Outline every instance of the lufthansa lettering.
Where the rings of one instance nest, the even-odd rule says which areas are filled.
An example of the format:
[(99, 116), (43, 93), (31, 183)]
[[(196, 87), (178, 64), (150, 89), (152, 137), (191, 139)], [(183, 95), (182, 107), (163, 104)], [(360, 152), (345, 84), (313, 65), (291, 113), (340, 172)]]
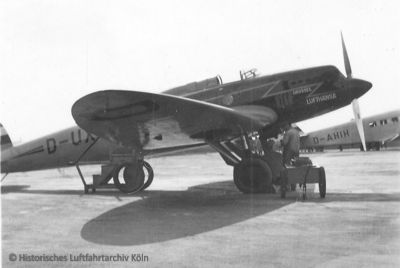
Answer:
[(336, 99), (336, 93), (332, 93), (325, 95), (321, 96), (317, 96), (311, 97), (306, 99), (306, 104), (311, 104), (323, 102), (331, 100)]

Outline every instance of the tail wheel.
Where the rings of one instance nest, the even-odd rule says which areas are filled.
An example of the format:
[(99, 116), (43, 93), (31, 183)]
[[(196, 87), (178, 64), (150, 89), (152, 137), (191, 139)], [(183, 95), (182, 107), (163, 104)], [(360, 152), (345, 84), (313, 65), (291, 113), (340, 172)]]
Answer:
[(271, 188), (272, 184), (272, 172), (270, 168), (266, 162), (258, 158), (249, 158), (243, 160), (240, 164), (234, 167), (234, 182), (236, 186), (241, 192), (246, 193), (262, 193), (269, 192)]
[(320, 196), (321, 198), (325, 198), (326, 194), (326, 176), (325, 171), (323, 167), (322, 166), (319, 170), (319, 190)]
[[(121, 192), (128, 193), (134, 193), (140, 191), (144, 186), (145, 174), (143, 170), (142, 165), (136, 164), (136, 165), (128, 163), (124, 163), (117, 167), (114, 171), (113, 178), (114, 184)], [(121, 183), (119, 179), (119, 175), (122, 170), (123, 177), (124, 183)]]

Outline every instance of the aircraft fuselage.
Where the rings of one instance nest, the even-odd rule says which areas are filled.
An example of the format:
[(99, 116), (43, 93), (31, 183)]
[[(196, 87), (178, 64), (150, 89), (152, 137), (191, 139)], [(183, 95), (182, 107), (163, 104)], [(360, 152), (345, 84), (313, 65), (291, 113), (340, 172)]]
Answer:
[[(347, 78), (341, 74), (335, 66), (322, 66), (306, 69), (293, 71), (271, 75), (250, 78), (229, 83), (215, 85), (194, 90), (185, 86), (165, 91), (164, 93), (208, 102), (232, 108), (247, 105), (256, 105), (269, 107), (277, 113), (278, 119), (275, 124), (260, 130), (265, 136), (275, 136), (278, 130), (280, 122), (285, 121), (290, 123), (305, 120), (337, 109), (347, 105), (354, 99), (360, 97), (372, 87), (371, 83), (359, 79)], [(70, 162), (75, 162), (95, 137), (76, 127), (72, 127), (61, 131), (9, 149), (2, 151), (1, 168), (2, 173), (62, 167), (68, 166)], [(103, 162), (108, 160), (110, 153), (118, 148), (116, 144), (100, 139), (86, 155), (82, 162)], [(144, 154), (150, 153), (161, 145), (164, 149), (188, 144), (188, 140), (181, 144), (176, 136), (174, 140), (163, 139), (162, 141), (156, 140), (142, 148)], [(200, 141), (190, 141), (195, 143)]]
[[(315, 148), (339, 148), (339, 146), (346, 147), (359, 147), (361, 144), (361, 140), (355, 122), (352, 121), (347, 123), (316, 131), (310, 132), (306, 137), (302, 138), (302, 148), (306, 149)], [(399, 110), (368, 117), (363, 119), (363, 125), (365, 136), (366, 144), (382, 144), (386, 142), (389, 142), (399, 137), (400, 133), (400, 110)]]

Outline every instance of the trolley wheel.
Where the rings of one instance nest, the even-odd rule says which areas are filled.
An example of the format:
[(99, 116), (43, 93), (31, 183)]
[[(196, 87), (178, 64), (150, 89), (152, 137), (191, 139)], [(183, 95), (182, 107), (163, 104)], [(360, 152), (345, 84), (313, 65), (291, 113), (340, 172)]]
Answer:
[(286, 198), (286, 185), (281, 185), (280, 191), (281, 191), (280, 195), (282, 199)]
[(326, 176), (325, 171), (323, 167), (322, 166), (319, 170), (319, 190), (320, 196), (321, 198), (325, 198), (326, 192)]

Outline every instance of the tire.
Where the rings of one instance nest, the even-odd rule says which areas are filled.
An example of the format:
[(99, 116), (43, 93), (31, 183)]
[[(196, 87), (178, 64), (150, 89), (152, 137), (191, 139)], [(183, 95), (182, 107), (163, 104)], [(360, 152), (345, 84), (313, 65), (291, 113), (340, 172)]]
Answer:
[(246, 193), (264, 193), (269, 192), (272, 186), (272, 172), (270, 168), (266, 162), (259, 158), (250, 158), (244, 159), (241, 163), (234, 167), (234, 172), (233, 176), (235, 185), (241, 192)]
[[(141, 165), (134, 165), (127, 163), (123, 163), (125, 164), (122, 164), (114, 170), (113, 177), (114, 184), (121, 192), (126, 193), (134, 193), (140, 191), (144, 186), (144, 177), (145, 177), (143, 169)], [(121, 183), (119, 179), (119, 174), (120, 172), (124, 167), (123, 176), (125, 183)]]
[(153, 170), (151, 166), (148, 162), (144, 161), (143, 162), (143, 167), (146, 168), (146, 169), (148, 173), (148, 177), (141, 190), (145, 190), (146, 189), (150, 186), (153, 181), (154, 174)]
[(325, 171), (323, 167), (320, 167), (319, 172), (319, 190), (320, 196), (321, 198), (325, 198), (326, 194), (326, 176)]

